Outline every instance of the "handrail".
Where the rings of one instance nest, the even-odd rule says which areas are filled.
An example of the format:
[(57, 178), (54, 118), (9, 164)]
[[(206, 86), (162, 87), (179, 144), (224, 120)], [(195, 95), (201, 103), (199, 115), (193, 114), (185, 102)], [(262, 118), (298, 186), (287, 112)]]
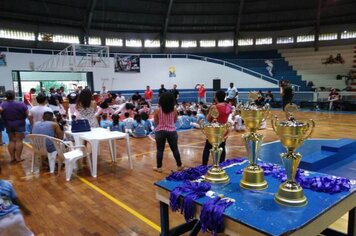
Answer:
[[(132, 53), (114, 53), (110, 52), (109, 56), (113, 54), (124, 55), (146, 55), (150, 57), (150, 58), (154, 58), (154, 56), (162, 56), (168, 58), (179, 58), (196, 59), (214, 63), (240, 70), (242, 72), (244, 72), (264, 80), (268, 81), (277, 85), (279, 85), (279, 80), (273, 78), (269, 76), (264, 75), (258, 72), (252, 70), (224, 60), (203, 56), (192, 54), (164, 54), (160, 53), (154, 54)], [(32, 55), (33, 53), (34, 55), (33, 50), (40, 51), (44, 51), (51, 52), (52, 56), (53, 55), (63, 50), (45, 49), (24, 48), (20, 47), (11, 47), (3, 46), (3, 48), (6, 48), (8, 53), (10, 48), (26, 50), (29, 50)], [(290, 84), (295, 87), (297, 91), (299, 91), (301, 86), (294, 84)], [(261, 59), (250, 59), (253, 60), (263, 60)]]

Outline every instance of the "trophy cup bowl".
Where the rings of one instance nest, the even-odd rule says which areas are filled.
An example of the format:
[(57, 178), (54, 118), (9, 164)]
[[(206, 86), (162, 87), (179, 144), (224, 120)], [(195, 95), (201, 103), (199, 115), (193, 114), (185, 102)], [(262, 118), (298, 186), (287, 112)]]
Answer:
[(264, 174), (262, 169), (257, 165), (257, 161), (259, 153), (263, 138), (263, 135), (256, 133), (260, 126), (263, 121), (266, 120), (270, 110), (269, 106), (259, 108), (255, 106), (249, 106), (245, 107), (240, 107), (241, 111), (241, 116), (244, 121), (245, 126), (250, 130), (250, 133), (242, 136), (245, 142), (245, 146), (248, 154), (248, 159), (250, 164), (244, 169), (243, 174), (242, 180), (240, 181), (240, 185), (242, 188), (256, 190), (261, 190), (267, 188), (267, 183), (264, 178)]
[(223, 149), (218, 146), (223, 142), (226, 135), (228, 131), (230, 126), (227, 124), (222, 124), (215, 122), (203, 124), (202, 122), (200, 125), (202, 131), (208, 140), (208, 142), (212, 145), (212, 149), (210, 149), (210, 152), (213, 157), (213, 166), (209, 169), (207, 173), (204, 177), (207, 182), (214, 183), (229, 183), (229, 178), (225, 171), (219, 166), (220, 157)]
[(281, 154), (282, 161), (286, 171), (287, 176), (287, 180), (279, 186), (279, 190), (275, 195), (275, 201), (280, 204), (290, 206), (303, 206), (307, 204), (307, 199), (305, 196), (302, 188), (295, 180), (296, 171), (302, 157), (301, 154), (295, 152), (295, 148), (296, 149), (301, 146), (306, 139), (310, 137), (314, 129), (315, 125), (314, 120), (302, 121), (283, 121), (279, 122), (278, 118), (272, 118), (272, 127), (273, 129), (280, 139), (282, 144), (287, 150), (287, 152)]

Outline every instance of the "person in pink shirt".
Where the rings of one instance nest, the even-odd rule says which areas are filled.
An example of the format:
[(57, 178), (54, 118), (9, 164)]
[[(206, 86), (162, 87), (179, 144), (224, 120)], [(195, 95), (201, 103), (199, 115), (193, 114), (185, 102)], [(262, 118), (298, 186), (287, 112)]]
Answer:
[(198, 88), (198, 103), (202, 102), (205, 103), (206, 103), (206, 90), (204, 86), (204, 84), (197, 84), (196, 87), (197, 90)]
[(151, 107), (153, 96), (153, 92), (151, 88), (149, 87), (151, 86), (146, 86), (146, 89), (144, 93), (144, 98), (146, 102), (147, 102), (149, 107)]
[(178, 136), (175, 124), (177, 120), (177, 111), (175, 107), (175, 95), (169, 92), (166, 92), (161, 95), (159, 99), (159, 106), (154, 112), (154, 122), (156, 126), (155, 131), (155, 136), (157, 151), (156, 157), (157, 165), (152, 169), (155, 171), (161, 173), (162, 169), (163, 155), (166, 141), (168, 141), (171, 150), (175, 159), (177, 166), (177, 171), (183, 170), (183, 165), (181, 161), (180, 153), (178, 147)]

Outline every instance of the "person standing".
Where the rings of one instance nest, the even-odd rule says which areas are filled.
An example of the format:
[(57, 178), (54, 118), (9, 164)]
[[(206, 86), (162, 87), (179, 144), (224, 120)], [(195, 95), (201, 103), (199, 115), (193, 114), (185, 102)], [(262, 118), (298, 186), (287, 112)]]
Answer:
[(11, 158), (11, 163), (17, 163), (25, 160), (21, 158), (23, 148), (23, 144), (24, 134), (26, 130), (26, 123), (25, 121), (28, 115), (28, 108), (23, 102), (19, 102), (15, 101), (15, 93), (11, 90), (7, 90), (5, 94), (6, 101), (1, 104), (0, 111), (6, 130), (8, 134), (9, 138), (8, 150)]
[[(218, 111), (218, 116), (216, 121), (221, 124), (226, 124), (228, 120), (230, 113), (232, 113), (232, 106), (224, 101), (225, 97), (225, 92), (222, 90), (217, 90), (214, 99), (216, 103), (209, 108), (209, 111), (207, 117), (207, 122), (211, 122), (215, 119), (212, 115), (212, 111)], [(209, 160), (210, 148), (211, 150), (212, 146), (207, 139), (205, 145), (203, 152), (202, 159), (202, 165), (207, 165)], [(226, 142), (227, 141), (225, 141), (220, 144), (220, 146), (223, 150), (221, 154), (220, 161), (221, 162), (225, 161), (226, 152), (225, 147)]]
[(340, 95), (339, 94), (334, 87), (329, 94), (328, 98), (329, 104), (329, 110), (332, 110), (333, 106), (333, 102), (338, 101), (340, 99)]
[(169, 91), (175, 96), (176, 104), (177, 105), (178, 105), (179, 93), (178, 89), (177, 91), (177, 86), (175, 83), (173, 86), (173, 89)]
[(236, 105), (238, 98), (238, 91), (236, 87), (234, 87), (234, 85), (231, 81), (230, 86), (227, 90), (226, 93), (227, 98), (227, 102), (230, 102), (231, 105), (236, 106)]
[(284, 81), (283, 80), (280, 86), (280, 91), (282, 99), (282, 106), (284, 112), (284, 110), (286, 105), (292, 102), (293, 96), (293, 90), (291, 86), (289, 85), (289, 81), (287, 80)]
[(24, 96), (24, 101), (25, 105), (29, 108), (27, 109), (31, 109), (33, 106), (32, 102), (33, 96), (32, 96), (36, 91), (36, 89), (32, 88), (31, 87), (30, 91), (25, 93)]
[(148, 104), (149, 108), (151, 108), (153, 96), (153, 92), (151, 88), (149, 87), (151, 86), (146, 86), (146, 89), (144, 93), (144, 98), (145, 100)]
[(83, 89), (79, 95), (77, 101), (76, 106), (76, 110), (78, 111), (77, 115), (78, 114), (77, 118), (80, 119), (87, 119), (89, 122), (90, 126), (95, 128), (100, 126), (99, 125), (96, 115), (96, 110), (97, 106), (96, 102), (92, 99), (92, 94), (90, 90), (91, 89)]
[(75, 89), (74, 91), (70, 92), (67, 96), (68, 101), (69, 105), (69, 110), (71, 115), (75, 115), (76, 114), (76, 110), (75, 108), (76, 104), (79, 94), (79, 89)]
[(175, 96), (169, 92), (165, 92), (160, 96), (159, 101), (159, 107), (154, 112), (154, 123), (156, 124), (155, 133), (155, 137), (157, 150), (156, 159), (156, 165), (153, 169), (158, 172), (162, 172), (162, 167), (163, 157), (165, 146), (166, 141), (168, 141), (171, 150), (175, 159), (178, 171), (183, 170), (183, 165), (181, 161), (180, 153), (178, 149), (178, 135), (176, 129), (175, 124), (177, 120), (177, 111), (175, 107)]
[(166, 87), (165, 89), (164, 84), (161, 84), (161, 87), (158, 91), (158, 97), (160, 97), (163, 93), (167, 92)]
[(48, 102), (49, 106), (52, 110), (53, 112), (58, 111), (59, 113), (60, 109), (60, 105), (63, 100), (61, 95), (59, 95), (56, 91), (54, 87), (50, 88), (50, 94), (48, 96)]
[(197, 84), (196, 87), (197, 90), (198, 88), (198, 103), (202, 102), (203, 103), (205, 104), (206, 102), (206, 90), (204, 86), (204, 84)]
[(124, 101), (126, 101), (124, 96), (123, 96), (121, 92), (119, 92), (118, 91), (117, 96), (115, 100), (115, 101), (117, 105), (121, 105), (122, 104), (126, 102)]
[(33, 107), (29, 110), (29, 120), (32, 128), (34, 124), (35, 123), (38, 121), (42, 121), (44, 112), (52, 112), (51, 108), (50, 108), (46, 105), (47, 97), (41, 93), (39, 93), (36, 98), (38, 105), (37, 105)]

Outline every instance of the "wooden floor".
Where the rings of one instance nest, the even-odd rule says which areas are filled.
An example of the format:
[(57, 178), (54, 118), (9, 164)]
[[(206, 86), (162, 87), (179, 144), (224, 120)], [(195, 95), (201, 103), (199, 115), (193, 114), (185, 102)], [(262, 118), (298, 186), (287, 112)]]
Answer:
[[(131, 138), (131, 145), (134, 161), (134, 170), (129, 170), (124, 140), (118, 141), (118, 156), (115, 165), (110, 162), (107, 144), (103, 143), (99, 157), (98, 174), (96, 179), (91, 177), (88, 169), (84, 166), (70, 182), (65, 182), (63, 169), (60, 175), (52, 175), (42, 170), (34, 175), (30, 174), (31, 150), (26, 146), (22, 156), (27, 160), (14, 166), (9, 164), (10, 159), (4, 146), (0, 148), (0, 161), (3, 171), (1, 178), (10, 179), (14, 185), (19, 197), (30, 211), (30, 215), (25, 216), (26, 223), (36, 235), (42, 236), (57, 235), (131, 235), (160, 235), (156, 227), (160, 223), (159, 204), (155, 197), (155, 191), (154, 182), (163, 178), (176, 168), (174, 160), (168, 146), (166, 146), (163, 167), (163, 173), (156, 173), (151, 169), (155, 164), (155, 156), (156, 152), (155, 142), (149, 138), (137, 139)], [(300, 113), (299, 117), (306, 119), (311, 118), (315, 120), (317, 126), (312, 138), (351, 138), (356, 139), (356, 115), (349, 114), (307, 113)], [(205, 139), (202, 133), (198, 130), (191, 130), (179, 133), (179, 147), (184, 165), (192, 167), (200, 164), (203, 147)], [(241, 133), (232, 132), (227, 142), (227, 157), (245, 156), (245, 149), (242, 142)], [(264, 142), (275, 141), (277, 137), (268, 125), (267, 129), (259, 132), (265, 135)], [(171, 225), (176, 225), (183, 222), (183, 217), (175, 212), (170, 219)], [(140, 214), (138, 217), (124, 209), (120, 204), (128, 207)], [(272, 111), (273, 115), (283, 116), (282, 111)], [(341, 220), (341, 225), (336, 227), (345, 227), (345, 223)]]

